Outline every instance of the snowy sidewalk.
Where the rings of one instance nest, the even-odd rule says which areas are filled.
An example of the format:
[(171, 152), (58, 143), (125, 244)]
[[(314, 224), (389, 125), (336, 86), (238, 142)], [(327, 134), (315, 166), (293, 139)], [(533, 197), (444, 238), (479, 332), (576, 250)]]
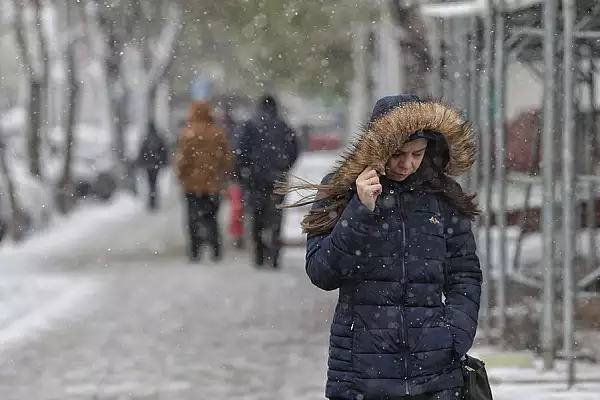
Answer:
[(5, 399), (145, 399), (322, 399), (326, 364), (328, 320), (335, 294), (315, 291), (304, 277), (300, 258), (291, 254), (285, 256), (286, 268), (279, 272), (253, 270), (243, 258), (230, 253), (224, 265), (190, 265), (184, 262), (168, 264), (125, 265), (107, 277), (108, 294), (97, 299), (95, 311), (45, 333), (43, 337), (6, 353), (0, 365), (0, 398)]
[(85, 204), (67, 217), (53, 222), (53, 226), (33, 237), (20, 246), (15, 247), (8, 245), (0, 246), (0, 264), (2, 268), (15, 267), (21, 270), (26, 267), (34, 268), (56, 266), (63, 268), (70, 266), (80, 268), (87, 266), (101, 266), (115, 261), (120, 262), (127, 258), (151, 255), (159, 255), (167, 258), (176, 255), (185, 255), (184, 236), (184, 217), (181, 205), (183, 201), (179, 189), (173, 185), (171, 174), (163, 174), (161, 181), (160, 211), (156, 213), (149, 213), (145, 207), (145, 198), (143, 194), (138, 197), (134, 197), (128, 194), (119, 194), (107, 204)]

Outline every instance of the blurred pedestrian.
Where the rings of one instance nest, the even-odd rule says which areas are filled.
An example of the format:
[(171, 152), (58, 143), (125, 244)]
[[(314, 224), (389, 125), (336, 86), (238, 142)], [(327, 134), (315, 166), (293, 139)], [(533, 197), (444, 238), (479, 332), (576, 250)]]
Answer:
[(256, 113), (253, 118), (245, 123), (240, 138), (239, 147), (237, 151), (239, 162), (237, 168), (239, 179), (246, 193), (247, 207), (250, 214), (252, 235), (254, 246), (254, 262), (256, 267), (262, 267), (267, 260), (273, 268), (279, 268), (279, 258), (281, 247), (281, 234), (282, 212), (278, 207), (283, 201), (285, 197), (274, 192), (275, 183), (286, 179), (286, 175), (293, 166), (299, 155), (299, 146), (295, 131), (290, 128), (280, 115), (276, 99), (271, 95), (265, 95), (259, 99)]
[(148, 125), (147, 133), (142, 142), (139, 152), (137, 166), (145, 170), (148, 184), (148, 201), (147, 206), (150, 211), (154, 211), (158, 209), (158, 179), (160, 171), (168, 162), (168, 152), (166, 142), (155, 126), (154, 122), (150, 122)]
[(207, 102), (195, 102), (190, 106), (188, 125), (182, 130), (177, 149), (175, 162), (178, 178), (184, 189), (187, 206), (187, 220), (189, 239), (189, 257), (191, 261), (198, 261), (201, 257), (200, 251), (203, 244), (208, 243), (212, 248), (212, 260), (219, 261), (222, 257), (222, 245), (218, 219), (218, 214), (220, 206), (220, 192), (224, 190), (231, 175), (233, 154), (224, 131), (216, 126), (211, 107)]

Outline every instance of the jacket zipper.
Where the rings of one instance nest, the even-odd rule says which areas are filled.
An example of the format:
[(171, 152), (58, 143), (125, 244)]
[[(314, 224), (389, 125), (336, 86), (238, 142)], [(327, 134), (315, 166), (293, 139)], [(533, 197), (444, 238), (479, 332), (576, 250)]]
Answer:
[(407, 328), (405, 325), (405, 321), (404, 314), (405, 310), (404, 308), (404, 304), (406, 293), (406, 286), (405, 288), (406, 280), (406, 265), (405, 261), (406, 243), (406, 226), (403, 214), (404, 213), (403, 209), (402, 196), (400, 192), (399, 196), (400, 212), (401, 223), (402, 229), (402, 240), (403, 242), (401, 260), (402, 270), (402, 274), (401, 281), (403, 280), (402, 286), (403, 294), (400, 316), (401, 317), (402, 337), (402, 343), (404, 347), (405, 351), (404, 357), (405, 375), (405, 394), (409, 395), (408, 374)]

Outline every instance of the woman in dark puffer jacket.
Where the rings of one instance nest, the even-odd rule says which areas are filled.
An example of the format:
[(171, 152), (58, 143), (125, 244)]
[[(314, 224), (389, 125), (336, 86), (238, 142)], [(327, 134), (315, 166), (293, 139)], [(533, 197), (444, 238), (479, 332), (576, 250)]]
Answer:
[(366, 400), (377, 399), (447, 400), (461, 398), (462, 378), (460, 360), (472, 346), (477, 328), (482, 276), (470, 222), (479, 212), (472, 196), (466, 194), (450, 176), (459, 176), (473, 164), (476, 146), (469, 125), (458, 112), (441, 103), (421, 101), (415, 96), (391, 96), (378, 100), (369, 123), (354, 145), (320, 184), (301, 186), (318, 190), (316, 197), (302, 203), (315, 203), (303, 222), (303, 229), (308, 235), (306, 270), (312, 282), (323, 290), (339, 290), (339, 298), (331, 328), (328, 376), (325, 396), (330, 399)]

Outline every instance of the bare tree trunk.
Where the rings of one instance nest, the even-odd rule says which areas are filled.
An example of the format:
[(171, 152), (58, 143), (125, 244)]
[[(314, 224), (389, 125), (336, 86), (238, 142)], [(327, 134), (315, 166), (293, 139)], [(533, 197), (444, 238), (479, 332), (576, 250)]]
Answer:
[[(65, 139), (64, 156), (61, 174), (56, 190), (56, 200), (58, 211), (63, 214), (70, 212), (76, 203), (75, 192), (75, 188), (73, 180), (73, 166), (74, 150), (76, 142), (75, 128), (79, 112), (79, 97), (81, 89), (80, 80), (78, 76), (77, 49), (85, 34), (84, 26), (86, 21), (82, 4), (68, 4), (66, 8), (67, 23), (73, 31), (68, 38), (66, 49), (68, 84), (67, 119), (65, 129)], [(91, 43), (85, 43), (88, 47)]]
[(57, 194), (57, 206), (59, 213), (66, 214), (72, 209), (75, 204), (75, 191), (72, 173), (73, 151), (75, 144), (75, 136), (74, 131), (78, 113), (78, 99), (80, 91), (80, 85), (76, 75), (77, 68), (75, 54), (75, 43), (70, 43), (68, 51), (69, 91), (68, 103), (69, 107), (67, 122), (65, 129), (66, 130), (65, 145), (65, 151), (61, 177), (59, 182)]
[(29, 103), (29, 116), (27, 121), (29, 125), (27, 138), (29, 158), (29, 169), (31, 174), (36, 177), (41, 178), (41, 138), (42, 116), (42, 109), (43, 93), (42, 84), (34, 79), (30, 79), (29, 84), (30, 84)]
[(26, 72), (30, 88), (29, 99), (29, 116), (26, 124), (27, 128), (26, 132), (28, 156), (28, 164), (30, 173), (37, 178), (42, 178), (41, 169), (41, 140), (42, 118), (43, 90), (47, 82), (47, 67), (48, 59), (47, 52), (41, 29), (42, 13), (40, 0), (33, 0), (36, 24), (35, 28), (41, 51), (41, 65), (35, 66), (26, 37), (26, 27), (23, 19), (24, 13), (24, 6), (22, 1), (15, 0), (13, 1), (15, 12), (14, 27), (19, 57)]
[[(173, 6), (169, 9), (169, 13), (160, 35), (156, 41), (155, 49), (148, 47), (142, 50), (144, 54), (149, 54), (153, 55), (151, 63), (146, 73), (147, 79), (146, 99), (145, 100), (146, 111), (145, 116), (147, 121), (154, 120), (157, 90), (161, 82), (164, 80), (167, 73), (174, 61), (173, 55), (180, 32), (181, 27), (180, 22), (180, 11), (178, 7)], [(147, 47), (150, 41), (145, 41)]]
[[(37, 133), (37, 146), (38, 162), (42, 156), (42, 139), (49, 126), (49, 99), (48, 97), (50, 80), (49, 77), (49, 68), (50, 60), (48, 48), (45, 37), (46, 33), (43, 29), (44, 20), (42, 11), (43, 5), (43, 0), (31, 0), (35, 7), (36, 25), (36, 31), (37, 40), (39, 44), (40, 66), (35, 77), (39, 85), (38, 103), (36, 107), (39, 111), (37, 115), (37, 119), (35, 129)], [(43, 178), (40, 164), (40, 172), (37, 176)], [(48, 3), (54, 5), (54, 0), (49, 0)]]
[(19, 213), (20, 208), (16, 196), (15, 185), (9, 170), (6, 158), (5, 146), (4, 143), (0, 142), (0, 173), (2, 174), (7, 191), (11, 213), (11, 217), (8, 223), (8, 228), (12, 238), (16, 243), (24, 239), (24, 230), (21, 222), (22, 218), (20, 211)]
[[(112, 135), (114, 156), (116, 161), (115, 171), (118, 176), (124, 175), (125, 153), (125, 127), (126, 117), (125, 113), (127, 106), (125, 99), (125, 92), (122, 80), (122, 58), (126, 34), (132, 25), (126, 22), (121, 29), (116, 22), (109, 19), (101, 12), (103, 6), (108, 7), (105, 3), (88, 0), (85, 3), (86, 13), (84, 23), (90, 43), (90, 47), (94, 52), (104, 63), (104, 73), (106, 81), (106, 93), (108, 105), (108, 124)], [(127, 14), (123, 13), (122, 18), (127, 19)]]

